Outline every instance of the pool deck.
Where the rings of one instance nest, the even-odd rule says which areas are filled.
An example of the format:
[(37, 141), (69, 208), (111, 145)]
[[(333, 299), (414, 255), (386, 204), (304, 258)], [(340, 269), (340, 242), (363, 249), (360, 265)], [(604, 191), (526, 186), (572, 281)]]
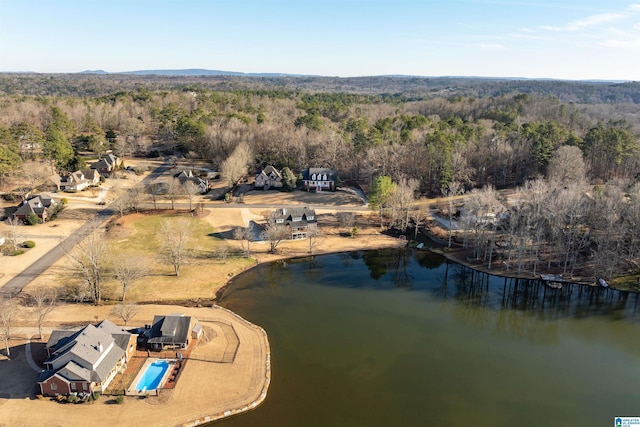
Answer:
[[(115, 404), (115, 398), (103, 396), (93, 404), (61, 404), (49, 399), (30, 399), (22, 395), (0, 395), (0, 423), (8, 426), (71, 425), (85, 423), (90, 420), (93, 427), (123, 425), (194, 426), (247, 411), (259, 406), (266, 396), (270, 381), (270, 348), (265, 331), (224, 308), (189, 308), (174, 306), (158, 306), (144, 305), (136, 318), (136, 323), (143, 324), (152, 320), (154, 314), (180, 312), (197, 318), (205, 330), (205, 337), (193, 346), (192, 352), (173, 389), (159, 389), (159, 396), (127, 396), (122, 404)], [(0, 378), (11, 372), (21, 372), (26, 385), (30, 380), (34, 388), (38, 374), (30, 369), (23, 355), (0, 364)], [(87, 309), (86, 314), (88, 319), (108, 317), (109, 306)], [(62, 322), (67, 317), (62, 313), (60, 317)], [(229, 337), (229, 329), (235, 333)], [(234, 357), (228, 357), (231, 349)]]
[[(173, 374), (175, 365), (177, 361), (176, 359), (152, 358), (148, 358), (144, 363), (135, 377), (130, 386), (126, 391), (127, 396), (158, 395), (157, 390), (162, 389), (171, 375)], [(169, 366), (163, 374), (163, 376), (156, 388), (150, 389), (145, 389), (141, 390), (137, 389), (137, 385), (149, 366), (149, 365), (161, 360), (167, 361)]]

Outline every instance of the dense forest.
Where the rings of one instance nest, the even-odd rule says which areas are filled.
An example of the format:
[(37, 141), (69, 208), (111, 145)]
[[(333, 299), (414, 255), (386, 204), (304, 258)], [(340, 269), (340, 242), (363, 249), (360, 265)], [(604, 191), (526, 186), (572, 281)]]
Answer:
[[(508, 249), (506, 256), (521, 269), (534, 262), (536, 269), (545, 250), (549, 261), (561, 252), (564, 272), (588, 257), (591, 246), (614, 252), (613, 244), (625, 244), (637, 234), (631, 226), (618, 241), (598, 241), (615, 235), (596, 232), (589, 211), (607, 212), (607, 202), (618, 209), (598, 226), (615, 230), (616, 220), (629, 223), (635, 214), (619, 203), (634, 201), (640, 169), (640, 83), (584, 82), (445, 78), (383, 77), (356, 78), (294, 77), (72, 75), (0, 74), (0, 177), (6, 184), (14, 176), (29, 172), (20, 167), (25, 159), (44, 159), (61, 172), (76, 170), (84, 160), (77, 154), (89, 150), (97, 155), (113, 150), (122, 157), (157, 155), (170, 152), (210, 161), (213, 167), (222, 169), (242, 150), (242, 166), (250, 172), (268, 164), (297, 171), (307, 167), (330, 167), (339, 171), (342, 182), (354, 181), (369, 190), (385, 176), (395, 183), (404, 183), (417, 193), (431, 196), (484, 188), (523, 188), (544, 181), (547, 194), (569, 200), (566, 189), (598, 186), (600, 192), (578, 190), (577, 205), (558, 213), (553, 226), (539, 222), (548, 204), (522, 202), (520, 214), (533, 208), (537, 216), (512, 215), (510, 237), (522, 242), (520, 251)], [(476, 220), (476, 255), (486, 258), (490, 233)], [(616, 265), (626, 260), (627, 268), (637, 262), (635, 247), (626, 246), (627, 256), (615, 255)], [(475, 204), (482, 209), (484, 197)], [(581, 211), (580, 221), (573, 209)], [(570, 217), (570, 225), (561, 222)]]

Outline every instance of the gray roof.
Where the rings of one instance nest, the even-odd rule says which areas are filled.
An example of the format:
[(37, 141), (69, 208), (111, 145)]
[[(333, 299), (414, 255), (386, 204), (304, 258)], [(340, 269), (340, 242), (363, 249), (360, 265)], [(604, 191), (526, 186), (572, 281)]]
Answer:
[(288, 207), (275, 210), (273, 217), (276, 219), (283, 219), (284, 224), (294, 227), (303, 226), (312, 223), (317, 223), (315, 210), (307, 207)]
[[(337, 171), (327, 168), (309, 168), (301, 171), (302, 176), (304, 180), (309, 180), (324, 181), (320, 178), (326, 175), (327, 177), (327, 181), (337, 181), (338, 175)], [(316, 178), (312, 178), (312, 174), (316, 174)], [(320, 177), (317, 176), (320, 175)]]
[(86, 381), (92, 381), (92, 376), (91, 371), (81, 366), (73, 361), (69, 361), (65, 366), (58, 370), (58, 375), (62, 376), (68, 380), (76, 380), (78, 379)]
[(34, 213), (40, 216), (55, 202), (51, 197), (41, 195), (37, 195), (31, 197), (24, 201), (14, 213), (14, 215), (19, 216), (25, 216), (30, 213)]
[(75, 375), (85, 375), (81, 378), (89, 378), (95, 382), (102, 382), (107, 377), (126, 350), (131, 334), (106, 319), (96, 325), (88, 325), (77, 331), (53, 331), (46, 347), (55, 347), (55, 351), (46, 363), (53, 363), (64, 355), (71, 353), (71, 361), (57, 371), (68, 369)]
[(152, 327), (150, 333), (149, 343), (176, 344), (186, 344), (189, 337), (191, 318), (190, 316), (176, 315), (169, 315), (165, 316), (157, 315), (154, 318)]
[(174, 175), (174, 178), (178, 179), (182, 185), (183, 184), (188, 181), (192, 182), (197, 186), (208, 187), (208, 182), (193, 174), (192, 170), (184, 170)]
[(278, 178), (282, 178), (280, 171), (273, 166), (269, 165), (263, 169), (261, 173), (262, 174), (269, 176), (273, 179)]
[(107, 169), (111, 170), (115, 167), (118, 160), (118, 159), (119, 158), (112, 154), (109, 154), (103, 158), (98, 160), (98, 161), (90, 165), (91, 169)]
[[(69, 340), (66, 344), (59, 348), (56, 345), (56, 349), (52, 357), (51, 362), (70, 351), (74, 355), (74, 359), (80, 359), (91, 365), (95, 364), (101, 356), (103, 352), (114, 340), (110, 333), (100, 330), (92, 325), (87, 325)], [(101, 345), (102, 351), (100, 349)]]
[(53, 348), (59, 344), (63, 345), (65, 343), (69, 340), (62, 342), (61, 339), (68, 338), (74, 335), (80, 331), (77, 328), (72, 330), (53, 330), (46, 344), (46, 348)]

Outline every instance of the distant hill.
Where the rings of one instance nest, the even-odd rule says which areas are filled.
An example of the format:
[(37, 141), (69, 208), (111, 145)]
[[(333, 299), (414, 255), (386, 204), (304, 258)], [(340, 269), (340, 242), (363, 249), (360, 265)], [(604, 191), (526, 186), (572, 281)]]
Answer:
[(174, 70), (144, 70), (113, 73), (102, 70), (88, 70), (81, 73), (65, 74), (27, 73), (0, 73), (0, 94), (75, 96), (97, 97), (124, 91), (136, 90), (142, 86), (149, 90), (170, 90), (174, 88), (200, 88), (221, 91), (256, 91), (273, 90), (292, 93), (303, 91), (314, 93), (340, 93), (378, 95), (416, 101), (436, 97), (447, 97), (454, 102), (463, 98), (497, 97), (513, 94), (524, 94), (555, 97), (564, 102), (591, 104), (604, 103), (629, 103), (640, 104), (640, 82), (592, 81), (578, 81), (543, 79), (468, 77), (428, 77), (397, 75), (352, 77), (328, 77), (271, 73), (246, 73), (230, 71), (198, 69), (178, 69)]
[[(298, 74), (274, 73), (248, 73), (232, 71), (201, 69), (163, 69), (161, 70), (143, 70), (129, 71), (114, 73), (106, 73), (109, 74), (146, 75), (175, 76), (236, 76), (259, 77), (312, 77)], [(99, 71), (93, 74), (101, 74), (106, 72)]]

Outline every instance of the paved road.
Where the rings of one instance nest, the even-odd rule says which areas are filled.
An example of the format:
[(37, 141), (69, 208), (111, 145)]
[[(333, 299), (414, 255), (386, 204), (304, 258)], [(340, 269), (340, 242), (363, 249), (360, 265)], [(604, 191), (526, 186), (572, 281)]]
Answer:
[[(98, 212), (95, 217), (87, 222), (58, 245), (52, 249), (0, 288), (0, 297), (10, 298), (16, 295), (33, 280), (49, 268), (83, 239), (90, 234), (117, 212), (109, 206)], [(155, 169), (137, 185), (145, 185), (164, 173), (169, 169), (168, 164), (163, 164)]]
[[(83, 239), (94, 231), (116, 213), (115, 209), (108, 207), (98, 212), (95, 218), (87, 222), (57, 246), (52, 249), (0, 288), (0, 297), (12, 297), (16, 295), (33, 280), (48, 269), (66, 253), (71, 250)], [(283, 204), (247, 204), (212, 202), (206, 202), (202, 205), (198, 199), (192, 206), (203, 206), (207, 208), (227, 209), (232, 208), (274, 209), (283, 207)], [(341, 211), (355, 211), (360, 212), (369, 211), (368, 206), (342, 206), (317, 204), (307, 206), (314, 209), (323, 209)], [(137, 185), (144, 186), (163, 174), (170, 169), (169, 164), (165, 163), (155, 169)], [(179, 209), (189, 209), (189, 203), (175, 203), (175, 207)], [(158, 203), (159, 208), (170, 206), (170, 202)], [(153, 203), (145, 203), (144, 207), (153, 207)]]

